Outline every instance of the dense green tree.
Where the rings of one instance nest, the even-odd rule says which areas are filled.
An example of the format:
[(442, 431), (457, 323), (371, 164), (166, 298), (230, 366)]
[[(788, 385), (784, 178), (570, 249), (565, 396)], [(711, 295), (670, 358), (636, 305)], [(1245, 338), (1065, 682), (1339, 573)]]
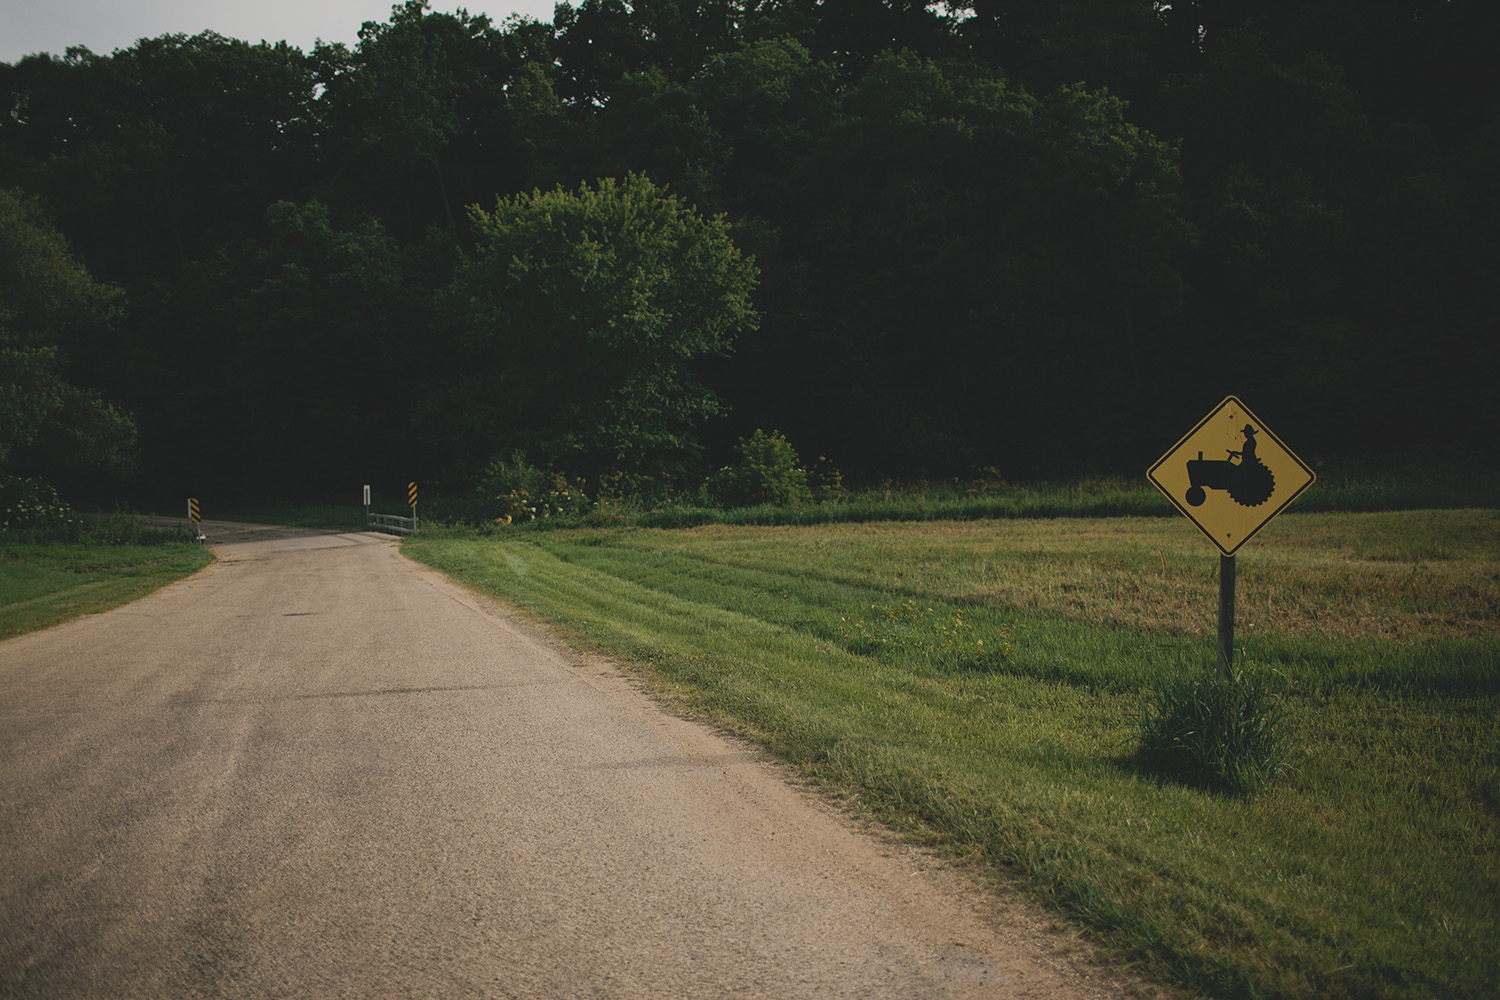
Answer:
[(655, 68), (624, 77), (617, 85), (609, 106), (594, 117), (590, 131), (594, 152), (592, 173), (596, 176), (620, 176), (638, 171), (667, 186), (697, 205), (714, 206), (728, 153), (724, 142), (697, 101), (690, 85), (671, 82), (661, 70)]
[[(135, 381), (146, 386), (154, 369), (173, 371), (180, 384), (167, 400), (139, 406), (146, 435), (176, 444), (158, 454), (147, 471), (159, 480), (260, 496), (319, 495), (353, 488), (383, 474), (415, 476), (421, 469), (411, 437), (409, 418), (428, 358), (423, 336), (430, 327), (430, 287), (452, 270), (453, 245), (440, 237), (405, 251), (373, 220), (339, 222), (320, 202), (279, 202), (267, 209), (266, 236), (230, 245), (193, 264), (175, 295), (157, 302), (143, 319), (156, 333), (151, 353), (136, 358)], [(201, 457), (227, 448), (235, 456), (216, 469)]]
[(763, 219), (802, 214), (805, 209), (797, 173), (838, 116), (838, 71), (832, 63), (815, 59), (807, 46), (787, 36), (750, 42), (743, 49), (713, 57), (692, 82), (693, 106), (702, 110), (715, 132), (722, 157), (716, 173), (726, 208), (738, 217), (748, 215)]
[(100, 275), (123, 282), (168, 272), (225, 238), (254, 229), (270, 201), (293, 195), (309, 178), (314, 139), (312, 68), (300, 51), (286, 45), (250, 44), (208, 32), (196, 36), (172, 35), (143, 40), (108, 57), (75, 48), (64, 57), (30, 56), (2, 74), (10, 115), (0, 116), (0, 182), (21, 186), (46, 198), (61, 228)]
[(748, 41), (779, 37), (793, 37), (820, 59), (831, 61), (852, 76), (868, 67), (872, 59), (884, 52), (910, 51), (925, 58), (947, 57), (957, 53), (954, 13), (947, 5), (930, 4), (917, 0), (773, 0), (756, 10), (756, 23), (747, 26)]
[(66, 368), (66, 350), (97, 328), (109, 328), (122, 304), (119, 289), (95, 281), (44, 216), (37, 201), (13, 190), (0, 189), (0, 471), (75, 482), (93, 472), (122, 473), (131, 461), (136, 430), (130, 417), (94, 392), (71, 383)]
[(776, 416), (794, 439), (811, 440), (857, 470), (936, 474), (977, 464), (999, 464), (1015, 474), (1108, 459), (1139, 425), (1134, 408), (1105, 422), (1095, 415), (1138, 394), (1143, 354), (1169, 325), (1181, 294), (1171, 257), (1191, 238), (1175, 196), (1177, 176), (1172, 148), (1127, 122), (1123, 104), (1105, 94), (1067, 87), (1041, 100), (983, 67), (888, 53), (877, 58), (844, 94), (837, 112), (790, 174), (798, 201), (778, 215), (780, 266), (766, 280), (796, 282), (791, 306), (766, 311), (766, 332), (743, 361), (761, 367), (740, 391), (773, 385), (793, 401)]
[[(359, 43), (327, 81), (325, 114), (336, 157), (334, 185), (349, 188), (364, 201), (378, 200), (381, 213), (417, 232), (432, 222), (453, 229), (455, 222), (450, 180), (449, 150), (454, 143), (487, 131), (486, 114), (503, 103), (504, 73), (494, 74), (494, 34), (488, 17), (431, 13), (428, 0), (407, 0), (393, 8), (390, 22), (367, 22), (361, 29)], [(326, 64), (337, 61), (328, 53), (321, 53)]]
[(353, 52), (326, 45), (315, 51), (326, 89), (320, 102), (324, 122), (325, 178), (318, 188), (319, 198), (333, 205), (374, 211), (401, 239), (418, 239), (430, 225), (457, 231), (461, 206), (573, 174), (560, 162), (576, 143), (570, 141), (571, 123), (556, 92), (557, 76), (551, 28), (517, 18), (499, 30), (484, 15), (432, 12), (428, 0), (407, 0), (393, 8), (390, 22), (366, 22)]
[(970, 0), (954, 5), (965, 12), (958, 29), (972, 54), (1041, 92), (1080, 81), (1093, 89), (1106, 88), (1135, 102), (1147, 101), (1165, 77), (1181, 70), (1197, 51), (1196, 38), (1177, 38), (1164, 17), (1163, 4), (1145, 0)]
[(563, 1), (555, 9), (556, 52), (563, 69), (564, 83), (560, 89), (566, 98), (586, 106), (603, 106), (624, 77), (654, 68), (673, 82), (689, 79), (713, 54), (737, 48), (737, 29), (749, 6), (735, 0), (584, 0), (576, 6)]
[[(223, 479), (344, 480), (373, 462), (356, 423), (393, 427), (403, 464), (464, 479), (497, 453), (587, 471), (641, 462), (659, 472), (688, 463), (700, 444), (717, 460), (758, 426), (780, 426), (802, 447), (867, 475), (958, 474), (977, 464), (1020, 476), (1135, 468), (1190, 415), (1234, 390), (1294, 428), (1310, 456), (1393, 453), (1436, 438), (1470, 450), (1496, 433), (1485, 377), (1496, 364), (1496, 173), (1500, 166), (1500, 79), (1484, 70), (1500, 7), (1482, 0), (1320, 0), (1304, 3), (971, 0), (938, 7), (892, 0), (591, 0), (559, 5), (553, 23), (434, 12), (425, 0), (402, 0), (354, 46), (251, 45), (210, 34), (148, 39), (106, 57), (80, 48), (0, 66), (0, 185), (33, 192), (93, 274), (127, 288), (134, 308), (120, 325), (85, 323), (10, 358), (36, 385), (50, 378), (140, 411), (148, 471), (220, 464)], [(530, 232), (563, 260), (582, 259), (577, 244), (516, 220), (583, 181), (632, 174), (706, 216), (756, 261), (758, 330), (744, 326), (733, 356), (711, 350), (616, 385), (633, 363), (594, 334), (620, 285), (501, 261), (496, 217), (464, 218), (459, 206), (502, 201), (506, 232)], [(436, 324), (429, 299), (452, 281), (456, 246), (504, 297), (496, 316), (526, 307), (530, 321), (481, 324), (457, 296)], [(345, 372), (371, 392), (322, 391), (314, 372)], [(734, 319), (747, 306), (732, 296), (700, 307)], [(710, 384), (733, 413), (707, 424)], [(377, 400), (395, 400), (422, 418), (415, 426)]]
[[(1413, 121), (1411, 104), (1380, 96), (1429, 44), (1435, 24), (1460, 14), (1465, 6), (1412, 1), (1363, 7), (1337, 32), (1326, 21), (1339, 4), (1290, 5), (1279, 9), (1217, 8), (1202, 27), (1199, 62), (1164, 86), (1157, 104), (1161, 126), (1182, 136), (1184, 177), (1203, 241), (1184, 272), (1192, 291), (1189, 321), (1218, 335), (1197, 357), (1205, 370), (1231, 372), (1240, 393), (1277, 401), (1312, 451), (1345, 457), (1373, 451), (1398, 452), (1444, 437), (1454, 412), (1412, 402), (1447, 393), (1468, 428), (1494, 426), (1491, 416), (1465, 401), (1483, 392), (1453, 357), (1491, 358), (1492, 342), (1473, 319), (1494, 306), (1489, 283), (1461, 277), (1499, 263), (1492, 241), (1477, 236), (1497, 220), (1493, 196), (1471, 183), (1468, 168), (1486, 162), (1484, 134), (1494, 128), (1493, 103), (1460, 139), (1445, 133), (1448, 108), (1475, 105), (1461, 75), (1410, 81), (1411, 92), (1429, 90), (1425, 111)], [(1374, 73), (1366, 61), (1377, 51), (1390, 55), (1385, 70)]]
[(462, 434), (463, 457), (476, 471), (488, 457), (523, 451), (533, 462), (575, 475), (592, 476), (619, 471), (671, 478), (692, 467), (701, 449), (699, 435), (705, 421), (723, 411), (723, 404), (694, 374), (696, 360), (729, 351), (737, 337), (754, 329), (758, 320), (751, 304), (755, 267), (732, 245), (724, 219), (705, 217), (640, 175), (500, 200), (492, 211), (469, 211), (477, 249), (457, 271), (445, 303), (459, 339), (452, 362), (455, 380), (441, 410), (447, 434)]

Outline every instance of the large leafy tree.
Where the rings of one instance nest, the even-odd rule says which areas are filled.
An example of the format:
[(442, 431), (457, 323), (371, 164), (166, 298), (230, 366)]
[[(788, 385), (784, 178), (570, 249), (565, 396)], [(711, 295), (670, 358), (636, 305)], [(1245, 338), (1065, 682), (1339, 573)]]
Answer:
[(119, 289), (95, 281), (73, 255), (63, 237), (47, 222), (37, 201), (18, 192), (0, 188), (0, 472), (65, 478), (94, 471), (121, 472), (130, 464), (135, 431), (131, 418), (90, 390), (69, 382), (64, 351), (97, 328), (109, 327), (123, 300)]
[(442, 417), (450, 432), (462, 431), (470, 462), (520, 449), (535, 462), (584, 476), (624, 470), (668, 478), (688, 468), (700, 453), (699, 431), (706, 420), (724, 411), (722, 402), (694, 373), (698, 359), (728, 353), (737, 337), (756, 328), (758, 319), (751, 302), (756, 270), (731, 241), (723, 218), (706, 218), (641, 175), (500, 200), (492, 211), (469, 211), (477, 247), (447, 290), (447, 309), (457, 331), (459, 348), (453, 366), (468, 373), (449, 393)]

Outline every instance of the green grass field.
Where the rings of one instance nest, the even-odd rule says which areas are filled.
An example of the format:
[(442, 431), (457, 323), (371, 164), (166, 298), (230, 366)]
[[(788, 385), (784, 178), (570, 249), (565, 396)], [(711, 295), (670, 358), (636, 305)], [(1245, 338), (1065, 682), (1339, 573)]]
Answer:
[(763, 744), (894, 829), (1017, 879), (1155, 976), (1220, 996), (1448, 998), (1500, 995), (1500, 623), (1500, 514), (1475, 510), (1285, 514), (1239, 554), (1238, 642), (1245, 671), (1265, 678), (1287, 711), (1290, 767), (1267, 792), (1247, 798), (1208, 793), (1155, 779), (1132, 764), (1142, 706), (1150, 686), (1174, 671), (1207, 669), (1213, 660), (1218, 555), (1185, 519), (1134, 517), (554, 531), (497, 533), (433, 532), (405, 543), (406, 553), (557, 625), (576, 642), (634, 662), (661, 694)]
[(190, 540), (118, 545), (59, 543), (18, 543), (0, 538), (0, 639), (58, 624), (82, 615), (100, 612), (133, 601), (210, 563), (213, 555)]

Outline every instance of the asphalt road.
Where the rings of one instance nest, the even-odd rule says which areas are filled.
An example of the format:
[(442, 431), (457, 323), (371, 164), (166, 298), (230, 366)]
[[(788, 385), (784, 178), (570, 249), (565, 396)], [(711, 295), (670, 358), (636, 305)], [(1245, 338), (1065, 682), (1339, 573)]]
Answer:
[(137, 603), (0, 644), (0, 996), (131, 998), (583, 998), (1088, 997), (1117, 995), (1119, 983), (1064, 955), (1037, 915), (979, 892), (923, 854), (861, 829), (750, 748), (659, 709), (608, 663), (573, 655), (491, 603), (404, 559), (387, 537), (207, 524), (218, 563)]

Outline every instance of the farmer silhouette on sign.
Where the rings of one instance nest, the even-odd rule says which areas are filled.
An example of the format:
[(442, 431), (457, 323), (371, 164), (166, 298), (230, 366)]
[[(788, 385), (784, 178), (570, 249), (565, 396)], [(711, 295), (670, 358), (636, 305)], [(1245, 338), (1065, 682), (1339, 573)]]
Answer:
[[(1198, 459), (1186, 462), (1190, 485), (1185, 495), (1186, 502), (1193, 507), (1200, 506), (1206, 500), (1206, 489), (1221, 489), (1227, 491), (1231, 500), (1243, 507), (1254, 507), (1266, 502), (1274, 492), (1274, 474), (1256, 455), (1256, 429), (1248, 422), (1243, 429), (1244, 441), (1239, 451), (1226, 449), (1228, 460), (1204, 460), (1200, 451)], [(1239, 463), (1230, 460), (1239, 458)]]
[(1257, 432), (1253, 426), (1247, 423), (1242, 430), (1245, 438), (1241, 451), (1228, 451), (1230, 458), (1241, 457), (1241, 466), (1259, 464), (1255, 454), (1256, 443), (1255, 436)]

